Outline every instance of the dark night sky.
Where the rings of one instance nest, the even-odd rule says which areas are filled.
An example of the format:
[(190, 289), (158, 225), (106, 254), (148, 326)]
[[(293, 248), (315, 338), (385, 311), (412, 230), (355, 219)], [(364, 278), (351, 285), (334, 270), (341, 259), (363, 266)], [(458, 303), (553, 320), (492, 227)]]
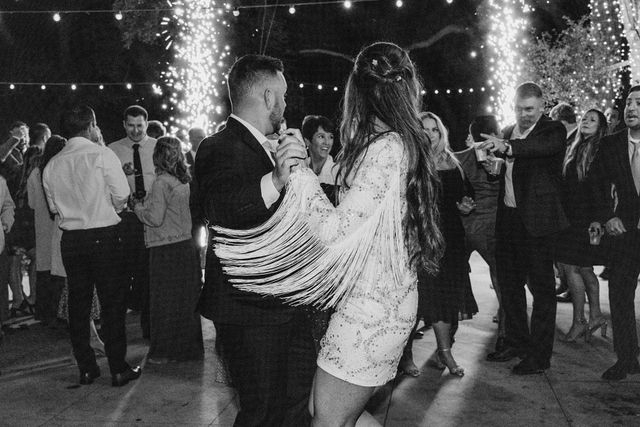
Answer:
[[(341, 93), (351, 65), (346, 59), (320, 54), (300, 54), (304, 50), (323, 49), (354, 57), (362, 46), (380, 40), (391, 41), (405, 47), (429, 38), (448, 25), (455, 25), (467, 30), (446, 36), (427, 48), (411, 50), (411, 54), (428, 89), (464, 88), (484, 86), (486, 79), (483, 49), (483, 29), (475, 12), (480, 0), (456, 0), (450, 5), (444, 0), (405, 0), (404, 8), (396, 9), (394, 0), (381, 0), (377, 2), (355, 4), (348, 12), (341, 5), (299, 6), (295, 15), (290, 15), (284, 6), (277, 9), (266, 53), (283, 58), (290, 83), (289, 106), (285, 115), (292, 126), (298, 126), (305, 114), (323, 114), (338, 119)], [(160, 44), (153, 46), (134, 43), (130, 49), (124, 49), (119, 28), (111, 14), (78, 14), (63, 16), (62, 22), (54, 23), (50, 15), (5, 15), (0, 16), (0, 81), (55, 81), (64, 82), (101, 81), (160, 81), (161, 63), (167, 59), (167, 53)], [(101, 92), (96, 88), (84, 88), (72, 93), (68, 87), (50, 87), (45, 92), (36, 87), (19, 88), (13, 91), (3, 84), (0, 88), (0, 131), (4, 131), (12, 121), (19, 119), (31, 123), (42, 121), (49, 123), (55, 132), (59, 110), (68, 103), (82, 100), (94, 106), (107, 141), (121, 137), (120, 113), (129, 103), (140, 102), (149, 110), (152, 118), (166, 119), (167, 113), (160, 108), (162, 98), (152, 95), (149, 88), (108, 88)], [(440, 115), (451, 130), (453, 144), (458, 146), (464, 139), (469, 121), (486, 106), (488, 93), (475, 92), (467, 95), (429, 95), (425, 100), (426, 108)], [(533, 27), (539, 32), (561, 28), (563, 14), (575, 18), (587, 12), (587, 0), (553, 0), (549, 6), (542, 0), (531, 17)], [(259, 32), (251, 38), (252, 30), (261, 26), (264, 11), (260, 9), (242, 9), (240, 16), (232, 19), (234, 36), (228, 41), (234, 54), (256, 53), (259, 43)], [(113, 2), (106, 0), (0, 0), (0, 10), (31, 9), (66, 9), (109, 9)], [(309, 86), (299, 90), (297, 82), (322, 83), (330, 88), (320, 91)], [(257, 0), (231, 2), (239, 5), (264, 4)], [(274, 9), (270, 9), (266, 17), (267, 29)], [(472, 49), (479, 53), (475, 60), (468, 55)], [(339, 93), (330, 90), (335, 84), (340, 87)]]

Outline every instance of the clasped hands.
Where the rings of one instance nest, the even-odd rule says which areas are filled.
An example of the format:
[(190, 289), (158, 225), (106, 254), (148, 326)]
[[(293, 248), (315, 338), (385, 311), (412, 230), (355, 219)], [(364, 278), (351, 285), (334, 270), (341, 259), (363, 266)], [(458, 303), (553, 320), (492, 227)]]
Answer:
[(302, 135), (299, 129), (291, 128), (284, 131), (278, 139), (279, 143), (277, 150), (273, 153), (275, 166), (272, 176), (273, 183), (277, 190), (280, 192), (285, 185), (292, 171), (297, 167), (306, 167), (305, 161), (307, 157), (307, 152)]

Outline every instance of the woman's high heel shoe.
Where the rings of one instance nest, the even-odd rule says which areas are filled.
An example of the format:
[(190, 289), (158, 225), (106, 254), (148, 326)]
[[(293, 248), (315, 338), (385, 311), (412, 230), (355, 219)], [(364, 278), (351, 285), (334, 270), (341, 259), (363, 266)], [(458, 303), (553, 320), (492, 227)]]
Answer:
[[(451, 348), (445, 349), (438, 349), (437, 353), (439, 361), (449, 369), (450, 374), (455, 376), (462, 377), (464, 376), (464, 369), (458, 365), (453, 358), (451, 354)], [(449, 354), (449, 359), (444, 355)]]
[(607, 332), (608, 322), (604, 317), (600, 317), (599, 319), (593, 322), (589, 322), (586, 335), (585, 337), (586, 341), (590, 341), (592, 335), (599, 329), (601, 329), (601, 337), (606, 338), (607, 336)]
[(586, 320), (583, 318), (573, 323), (568, 333), (560, 340), (568, 343), (573, 343), (578, 342), (576, 341), (584, 335), (586, 340), (586, 335), (588, 331), (588, 326)]

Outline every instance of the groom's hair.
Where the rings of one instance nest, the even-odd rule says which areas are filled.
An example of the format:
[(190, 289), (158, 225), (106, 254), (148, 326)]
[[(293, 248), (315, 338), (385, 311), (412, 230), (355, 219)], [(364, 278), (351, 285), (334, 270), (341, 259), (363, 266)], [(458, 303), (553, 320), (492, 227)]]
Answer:
[(266, 78), (271, 78), (276, 76), (278, 71), (283, 73), (284, 69), (282, 61), (276, 58), (264, 55), (250, 54), (242, 57), (235, 62), (231, 68), (228, 77), (228, 88), (230, 100), (233, 106), (242, 101), (250, 93), (253, 86), (261, 82)]

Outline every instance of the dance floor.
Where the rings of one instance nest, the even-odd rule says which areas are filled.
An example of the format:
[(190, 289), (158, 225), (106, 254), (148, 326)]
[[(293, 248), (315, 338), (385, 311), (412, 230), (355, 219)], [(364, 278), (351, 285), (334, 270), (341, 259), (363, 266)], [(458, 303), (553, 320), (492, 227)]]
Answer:
[[(453, 349), (459, 364), (465, 368), (466, 376), (459, 378), (426, 366), (426, 361), (436, 347), (432, 331), (426, 331), (423, 338), (414, 341), (414, 359), (423, 372), (418, 378), (400, 377), (377, 391), (367, 407), (384, 426), (567, 426), (640, 425), (640, 374), (617, 383), (601, 381), (600, 374), (615, 361), (611, 338), (604, 338), (598, 333), (591, 342), (566, 343), (556, 340), (551, 369), (540, 375), (521, 377), (511, 374), (510, 369), (517, 361), (496, 364), (484, 361), (486, 353), (494, 347), (497, 326), (492, 321), (497, 305), (489, 283), (487, 266), (475, 254), (471, 261), (473, 289), (481, 312), (472, 320), (462, 322)], [(214, 353), (215, 331), (210, 322), (204, 321), (206, 353), (204, 362), (179, 363), (156, 366), (145, 364), (147, 346), (141, 338), (136, 322), (128, 321), (130, 362), (143, 364), (144, 372), (140, 379), (122, 388), (111, 387), (105, 358), (98, 359), (104, 375), (91, 386), (77, 386), (77, 371), (68, 354), (22, 364), (14, 360), (10, 366), (0, 366), (0, 426), (26, 426), (137, 425), (231, 426), (237, 410), (235, 390), (216, 381), (217, 360)], [(558, 304), (557, 335), (567, 331), (571, 323), (571, 304)], [(607, 282), (601, 282), (602, 307), (607, 317), (609, 312)], [(640, 304), (636, 298), (636, 312), (640, 314)], [(12, 341), (5, 340), (1, 346), (12, 345)], [(29, 334), (28, 329), (14, 334)], [(8, 349), (0, 347), (0, 354)]]

